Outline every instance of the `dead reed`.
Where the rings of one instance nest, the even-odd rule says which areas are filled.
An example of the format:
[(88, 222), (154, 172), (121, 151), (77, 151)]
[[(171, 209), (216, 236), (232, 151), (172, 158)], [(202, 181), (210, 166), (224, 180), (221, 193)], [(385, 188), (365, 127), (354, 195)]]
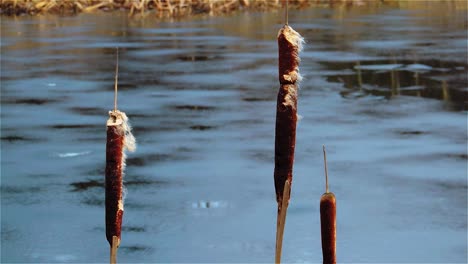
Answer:
[(111, 248), (110, 263), (116, 263), (116, 259), (117, 249), (120, 244), (121, 238), (121, 228), (124, 209), (123, 174), (125, 163), (125, 150), (135, 151), (135, 140), (131, 132), (131, 128), (128, 122), (128, 119), (125, 113), (117, 110), (117, 102), (118, 54), (117, 59), (115, 82), (114, 109), (109, 112), (109, 118), (107, 122), (106, 166), (105, 171), (105, 212), (106, 236)]
[[(158, 16), (175, 16), (173, 17), (201, 14), (220, 14), (233, 12), (243, 10), (267, 10), (278, 9), (284, 4), (284, 0), (0, 0), (0, 14), (9, 15), (16, 15), (27, 14), (31, 15), (46, 14), (71, 15), (83, 12), (112, 11), (115, 10), (127, 10), (131, 16), (136, 15), (156, 14)], [(319, 7), (350, 7), (390, 5), (402, 8), (418, 8), (426, 6), (429, 2), (430, 5), (444, 4), (453, 6), (456, 9), (461, 9), (466, 10), (467, 6), (465, 1), (458, 0), (443, 0), (421, 1), (399, 0), (383, 0), (379, 1), (375, 0), (289, 0), (290, 4), (292, 8)]]
[(238, 10), (255, 8), (256, 9), (264, 9), (279, 6), (279, 0), (257, 0), (253, 1), (247, 0), (1, 0), (0, 5), (1, 13), (8, 15), (18, 15), (26, 13), (31, 15), (49, 13), (68, 15), (83, 12), (108, 11), (117, 10), (128, 10), (130, 15), (146, 13), (147, 12), (154, 12), (159, 15), (164, 14), (170, 16), (179, 16), (206, 13), (212, 14), (217, 13), (226, 13)]
[(279, 78), (280, 86), (277, 99), (275, 139), (275, 158), (274, 179), (276, 194), (276, 198), (278, 205), (276, 247), (275, 262), (279, 264), (281, 260), (282, 244), (284, 229), (292, 182), (294, 155), (296, 136), (297, 110), (297, 101), (298, 83), (301, 79), (299, 72), (299, 53), (302, 48), (303, 38), (293, 29), (289, 26), (287, 20), (288, 8), (286, 1), (285, 16), (286, 23), (279, 31), (277, 39), (278, 43), (279, 57)]
[(328, 183), (328, 173), (327, 166), (326, 153), (325, 146), (323, 146), (324, 162), (325, 166), (326, 188), (326, 192), (321, 196), (320, 203), (320, 211), (321, 233), (322, 246), (323, 264), (336, 264), (336, 200), (335, 195), (331, 192), (329, 192)]

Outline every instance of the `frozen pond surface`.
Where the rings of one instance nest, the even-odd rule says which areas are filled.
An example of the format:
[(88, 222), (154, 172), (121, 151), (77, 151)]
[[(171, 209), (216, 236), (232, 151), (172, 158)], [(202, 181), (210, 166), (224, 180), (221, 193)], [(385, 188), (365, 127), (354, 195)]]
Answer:
[[(105, 121), (113, 103), (113, 84), (116, 46), (120, 46), (120, 81), (119, 108), (129, 116), (139, 145), (137, 151), (128, 155), (126, 177), (127, 194), (119, 262), (273, 262), (276, 210), (273, 176), (274, 135), (276, 95), (278, 89), (276, 36), (283, 15), (274, 12), (166, 21), (153, 19), (135, 20), (118, 13), (59, 17), (1, 17), (1, 262), (107, 262), (109, 248), (105, 238), (104, 213)], [(290, 12), (290, 24), (305, 37), (307, 44), (302, 54), (301, 71), (305, 77), (300, 89), (296, 155), (292, 195), (284, 237), (283, 260), (287, 262), (321, 262), (319, 200), (324, 190), (322, 143), (328, 147), (330, 187), (337, 197), (338, 223), (338, 262), (467, 262), (467, 85), (466, 12), (451, 10), (402, 10), (387, 8), (369, 10), (364, 8), (348, 10), (314, 9)]]

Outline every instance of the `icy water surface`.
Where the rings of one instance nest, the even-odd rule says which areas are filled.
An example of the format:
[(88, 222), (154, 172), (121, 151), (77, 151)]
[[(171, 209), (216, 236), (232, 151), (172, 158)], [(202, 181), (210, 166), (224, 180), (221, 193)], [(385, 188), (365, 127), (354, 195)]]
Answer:
[[(105, 237), (104, 212), (105, 123), (113, 102), (113, 84), (116, 46), (120, 47), (120, 81), (119, 108), (129, 116), (139, 145), (137, 151), (128, 155), (125, 183), (127, 191), (119, 262), (272, 262), (274, 258), (276, 207), (273, 178), (275, 107), (278, 87), (276, 35), (283, 15), (274, 12), (166, 21), (153, 19), (135, 20), (118, 13), (58, 17), (54, 16), (1, 18), (1, 262), (107, 262), (109, 251)], [(305, 37), (307, 44), (302, 54), (301, 70), (305, 78), (301, 85), (294, 181), (284, 239), (283, 260), (287, 262), (321, 262), (319, 200), (324, 190), (322, 143), (328, 146), (330, 188), (337, 196), (338, 216), (338, 262), (467, 262), (467, 168), (466, 135), (467, 58), (466, 13), (443, 6), (432, 9), (402, 10), (389, 8), (340, 10), (318, 9), (290, 12), (290, 24)]]

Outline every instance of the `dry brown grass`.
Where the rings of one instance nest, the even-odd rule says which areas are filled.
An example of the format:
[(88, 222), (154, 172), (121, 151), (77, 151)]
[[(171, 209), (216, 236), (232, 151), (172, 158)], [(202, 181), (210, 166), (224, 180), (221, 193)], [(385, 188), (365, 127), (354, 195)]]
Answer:
[(0, 0), (1, 14), (12, 15), (28, 14), (32, 15), (44, 13), (50, 13), (66, 15), (82, 12), (109, 11), (125, 9), (123, 10), (128, 10), (130, 15), (141, 13), (152, 12), (163, 13), (174, 16), (187, 14), (208, 13), (225, 13), (253, 6), (258, 7), (269, 7), (278, 6), (279, 1), (255, 0), (254, 6), (250, 0)]
[[(131, 16), (152, 13), (159, 15), (170, 16), (180, 16), (200, 14), (212, 14), (228, 13), (241, 10), (266, 10), (279, 8), (284, 5), (285, 0), (0, 0), (0, 14), (7, 15), (18, 15), (27, 14), (31, 15), (44, 14), (48, 13), (62, 15), (71, 15), (83, 12), (111, 11), (116, 10), (127, 10)], [(400, 0), (290, 0), (289, 4), (291, 8), (302, 8), (310, 6), (329, 6), (333, 7), (338, 6), (355, 7), (373, 5), (392, 5), (407, 8), (419, 7), (441, 2), (452, 5), (456, 8), (466, 9), (466, 4), (465, 0), (442, 0), (422, 1)]]

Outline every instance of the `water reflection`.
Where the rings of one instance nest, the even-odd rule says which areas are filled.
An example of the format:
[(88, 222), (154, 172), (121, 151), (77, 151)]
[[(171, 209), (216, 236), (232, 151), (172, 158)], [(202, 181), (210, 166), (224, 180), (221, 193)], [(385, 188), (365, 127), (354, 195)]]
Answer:
[[(371, 64), (358, 62), (353, 65), (353, 63), (333, 63), (332, 68), (338, 71), (352, 68), (356, 71), (356, 76), (347, 74), (338, 74), (333, 76), (329, 76), (328, 80), (334, 82), (342, 82), (348, 90), (341, 93), (344, 96), (348, 96), (358, 90), (367, 94), (382, 96), (389, 98), (400, 95), (423, 97), (437, 99), (448, 102), (451, 109), (458, 111), (467, 109), (467, 92), (462, 85), (468, 82), (465, 72), (466, 65), (458, 63), (443, 63), (436, 61), (427, 61), (416, 63), (412, 63), (412, 61), (401, 61), (397, 64), (393, 61), (376, 61)], [(443, 80), (438, 80), (441, 75), (446, 76)], [(451, 84), (453, 88), (448, 88)]]

